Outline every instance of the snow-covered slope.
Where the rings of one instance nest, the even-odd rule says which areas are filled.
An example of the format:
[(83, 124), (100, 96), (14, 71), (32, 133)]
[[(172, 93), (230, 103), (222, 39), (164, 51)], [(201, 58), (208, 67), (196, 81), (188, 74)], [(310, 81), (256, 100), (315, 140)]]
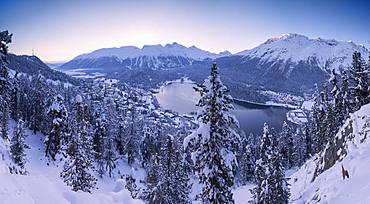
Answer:
[[(125, 181), (121, 179), (105, 178), (99, 179), (98, 184), (99, 189), (94, 190), (92, 194), (83, 192), (74, 192), (63, 182), (59, 175), (63, 167), (63, 163), (57, 162), (49, 163), (44, 156), (44, 146), (42, 141), (45, 136), (40, 134), (34, 134), (29, 130), (26, 131), (27, 139), (27, 143), (30, 148), (26, 151), (27, 157), (27, 161), (26, 168), (29, 173), (28, 175), (22, 175), (10, 174), (8, 167), (12, 165), (9, 153), (9, 143), (0, 138), (0, 204), (86, 204), (142, 204), (143, 202), (139, 200), (132, 199), (130, 193), (124, 187)], [(120, 166), (121, 172), (132, 173), (138, 172), (140, 177), (140, 171), (131, 170), (131, 168), (124, 164)], [(9, 127), (9, 135), (13, 135), (12, 131), (15, 125), (12, 121)]]
[(352, 42), (348, 42), (333, 40), (335, 39), (330, 40), (319, 38), (315, 39), (311, 39), (303, 35), (297, 34), (285, 34), (278, 37), (270, 38), (264, 43), (255, 48), (237, 53), (236, 55), (240, 55), (245, 56), (246, 60), (249, 59), (258, 58), (262, 64), (265, 63), (275, 63), (279, 62), (297, 64), (301, 61), (306, 62), (312, 62), (325, 71), (329, 71), (333, 68), (337, 70), (344, 69), (350, 66), (352, 61), (352, 55), (354, 51), (360, 51), (364, 59), (368, 59), (369, 51), (364, 46), (356, 44)]
[[(336, 151), (331, 151), (327, 148), (324, 152), (319, 155), (314, 157), (299, 169), (296, 173), (292, 175), (290, 180), (292, 193), (291, 198), (291, 203), (329, 203), (342, 204), (354, 203), (363, 204), (370, 203), (370, 104), (364, 106), (358, 111), (351, 115), (350, 119), (347, 120), (336, 136), (336, 141), (345, 140), (344, 145)], [(349, 178), (342, 179), (342, 167), (349, 172)], [(338, 158), (332, 165), (330, 159), (333, 158), (333, 153)], [(336, 142), (337, 146), (342, 142)]]
[(175, 43), (163, 45), (146, 45), (141, 48), (131, 46), (127, 46), (116, 48), (105, 48), (94, 51), (90, 53), (79, 55), (71, 61), (62, 66), (62, 68), (86, 68), (104, 66), (124, 66), (132, 68), (135, 67), (144, 67), (154, 69), (180, 67), (190, 65), (195, 61), (200, 61), (208, 58), (213, 59), (224, 56), (232, 55), (227, 51), (217, 54), (202, 50), (194, 46), (188, 47)]

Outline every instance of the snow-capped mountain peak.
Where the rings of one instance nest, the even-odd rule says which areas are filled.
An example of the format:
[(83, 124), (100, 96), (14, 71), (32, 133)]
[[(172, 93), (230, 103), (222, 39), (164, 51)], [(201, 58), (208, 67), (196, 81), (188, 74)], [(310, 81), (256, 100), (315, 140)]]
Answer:
[(214, 59), (221, 56), (218, 54), (212, 53), (198, 48), (194, 46), (188, 47), (182, 45), (174, 41), (173, 43), (162, 46), (161, 44), (155, 45), (144, 45), (141, 49), (137, 47), (133, 46), (125, 46), (117, 48), (105, 48), (94, 51), (90, 53), (80, 55), (74, 59), (94, 59), (102, 57), (116, 57), (122, 60), (130, 58), (134, 58), (143, 56), (152, 57), (178, 56), (189, 58), (195, 60), (202, 60), (208, 58)]
[(191, 65), (196, 61), (201, 61), (205, 59), (215, 59), (219, 57), (228, 56), (232, 54), (228, 52), (222, 52), (218, 54), (203, 50), (196, 47), (195, 46), (187, 47), (176, 42), (164, 45), (159, 44), (155, 45), (146, 45), (141, 48), (133, 46), (125, 46), (117, 48), (105, 48), (99, 49), (90, 53), (79, 55), (71, 61), (61, 66), (63, 68), (92, 68), (101, 66), (106, 67), (114, 67), (139, 68), (162, 69), (181, 67)]
[(313, 39), (303, 35), (297, 34), (284, 34), (280, 36), (271, 38), (259, 46), (255, 48), (237, 53), (237, 55), (245, 56), (248, 59), (255, 58), (259, 58), (261, 63), (273, 63), (280, 62), (297, 64), (302, 61), (311, 63), (314, 62), (321, 70), (329, 71), (334, 68), (338, 71), (341, 69), (345, 69), (351, 65), (353, 52), (357, 51), (361, 52), (362, 56), (367, 59), (369, 55), (369, 51), (364, 46), (355, 44), (356, 43), (350, 42), (339, 41), (332, 39), (327, 39), (319, 38)]

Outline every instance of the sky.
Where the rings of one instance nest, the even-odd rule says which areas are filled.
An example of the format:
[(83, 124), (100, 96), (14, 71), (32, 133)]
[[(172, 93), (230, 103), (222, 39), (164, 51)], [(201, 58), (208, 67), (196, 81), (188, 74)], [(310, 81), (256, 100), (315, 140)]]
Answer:
[(234, 53), (255, 47), (272, 37), (287, 33), (298, 33), (314, 38), (318, 37), (348, 41), (349, 40), (370, 47), (370, 1), (342, 0), (257, 0), (253, 1), (247, 0), (240, 1), (236, 0), (188, 0), (184, 1), (166, 0), (137, 0), (133, 1), (115, 0), (92, 0), (88, 1), (78, 0), (0, 0), (0, 30), (9, 30), (13, 35), (13, 43), (9, 46), (11, 52), (18, 54), (26, 54), (31, 55), (33, 49), (35, 55), (48, 62), (62, 62), (70, 60), (76, 56), (85, 53), (104, 47), (119, 47), (129, 45), (140, 47), (146, 44), (163, 44), (177, 42), (186, 46), (194, 45), (202, 49), (217, 53), (226, 50)]

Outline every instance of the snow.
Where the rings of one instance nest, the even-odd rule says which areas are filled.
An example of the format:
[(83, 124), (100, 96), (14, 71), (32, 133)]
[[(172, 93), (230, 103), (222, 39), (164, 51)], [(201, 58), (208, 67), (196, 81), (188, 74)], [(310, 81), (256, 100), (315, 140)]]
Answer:
[[(317, 155), (309, 160), (295, 173), (291, 175), (290, 183), (291, 185), (291, 202), (299, 204), (304, 203), (334, 203), (338, 204), (357, 203), (370, 203), (370, 178), (369, 174), (370, 164), (370, 139), (367, 131), (369, 131), (369, 127), (365, 127), (365, 123), (370, 119), (370, 104), (364, 106), (358, 111), (351, 115), (350, 121), (353, 121), (353, 132), (354, 138), (347, 143), (348, 154), (343, 157), (341, 161), (337, 161), (332, 167), (322, 173), (311, 183), (316, 165)], [(349, 173), (349, 178), (344, 181), (342, 177), (342, 165)], [(340, 131), (350, 124), (348, 119)], [(339, 133), (336, 137), (340, 137)]]
[(255, 48), (237, 53), (235, 55), (242, 55), (248, 58), (261, 58), (262, 62), (267, 63), (265, 62), (277, 63), (278, 61), (298, 63), (300, 61), (308, 61), (316, 56), (318, 65), (322, 70), (329, 71), (334, 68), (339, 73), (339, 68), (346, 68), (350, 66), (352, 62), (352, 55), (354, 51), (359, 51), (364, 59), (368, 59), (369, 51), (363, 46), (355, 44), (352, 42), (348, 42), (318, 38), (316, 39), (311, 39), (303, 35), (297, 34), (285, 34), (278, 37), (270, 38), (264, 43)]
[(76, 78), (85, 78), (85, 79), (89, 78), (93, 78), (104, 77), (105, 75), (106, 74), (96, 71), (97, 72), (92, 72), (90, 71), (95, 69), (83, 68), (77, 68), (79, 69), (75, 69), (65, 70), (62, 69), (58, 70), (66, 74)]
[(307, 115), (300, 109), (294, 109), (296, 110), (292, 110), (288, 111), (286, 115), (287, 115), (287, 120), (295, 124), (303, 124), (308, 122)]
[(79, 55), (74, 59), (84, 59), (91, 58), (93, 59), (103, 57), (116, 57), (122, 60), (130, 58), (138, 58), (144, 56), (155, 58), (162, 56), (180, 56), (197, 60), (202, 60), (208, 58), (214, 59), (218, 57), (227, 56), (232, 54), (226, 51), (217, 54), (202, 50), (194, 46), (186, 47), (175, 42), (174, 43), (163, 46), (159, 44), (157, 45), (146, 45), (141, 48), (136, 47), (132, 46), (125, 46), (117, 48), (105, 48), (94, 51), (90, 53)]
[(301, 109), (305, 111), (311, 111), (313, 107), (315, 102), (313, 101), (304, 101), (301, 106)]
[(249, 185), (242, 186), (234, 190), (234, 195), (233, 197), (236, 204), (243, 204), (248, 203), (248, 201), (252, 200), (252, 195), (250, 191), (250, 189), (253, 189), (254, 187), (254, 185), (252, 184), (247, 184)]
[[(26, 141), (30, 148), (26, 150), (27, 156), (27, 161), (26, 168), (29, 174), (25, 175), (20, 175), (10, 174), (7, 167), (12, 163), (9, 156), (9, 144), (0, 139), (0, 153), (2, 156), (0, 159), (0, 204), (50, 204), (51, 202), (54, 204), (135, 204), (143, 204), (141, 200), (132, 199), (130, 194), (126, 189), (122, 188), (124, 181), (119, 179), (117, 181), (113, 178), (107, 178), (99, 179), (98, 188), (92, 194), (83, 192), (73, 192), (62, 180), (59, 176), (63, 165), (58, 162), (51, 162), (46, 159), (44, 155), (44, 147), (42, 139), (46, 137), (39, 133), (33, 135), (32, 131), (27, 129), (26, 132), (27, 137)], [(123, 163), (120, 166), (120, 172), (133, 174), (134, 176), (143, 178), (143, 170), (135, 170)], [(9, 128), (9, 135), (13, 135), (13, 130), (15, 126), (15, 122), (11, 121)]]
[(76, 103), (82, 103), (83, 101), (82, 96), (81, 95), (77, 95), (75, 99)]

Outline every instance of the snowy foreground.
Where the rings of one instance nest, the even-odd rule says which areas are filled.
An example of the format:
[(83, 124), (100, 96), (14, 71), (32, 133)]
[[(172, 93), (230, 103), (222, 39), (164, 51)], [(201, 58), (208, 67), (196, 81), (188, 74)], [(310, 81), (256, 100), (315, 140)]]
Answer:
[[(145, 203), (140, 200), (132, 199), (130, 193), (125, 187), (125, 179), (99, 178), (98, 187), (92, 194), (83, 192), (74, 192), (63, 182), (59, 175), (62, 169), (62, 163), (49, 163), (44, 154), (44, 145), (42, 140), (45, 136), (41, 134), (34, 135), (30, 130), (26, 130), (27, 142), (30, 148), (26, 150), (27, 160), (26, 168), (29, 174), (23, 175), (10, 174), (8, 168), (11, 163), (11, 159), (9, 156), (9, 144), (4, 144), (3, 140), (0, 140), (0, 200), (0, 204), (50, 204), (51, 200), (53, 204), (140, 204)], [(249, 190), (252, 186), (245, 186), (234, 191), (234, 198), (237, 203), (246, 203), (251, 197)], [(133, 173), (138, 177), (143, 177), (144, 173), (142, 169), (138, 168), (134, 170), (124, 163), (120, 164), (121, 173)], [(15, 125), (13, 121), (9, 126), (10, 135), (11, 135)], [(195, 194), (201, 189), (196, 184), (194, 187)]]
[[(119, 179), (107, 178), (99, 179), (98, 185), (99, 189), (95, 190), (92, 194), (80, 192), (72, 192), (69, 187), (65, 185), (58, 175), (63, 165), (56, 163), (48, 164), (44, 156), (44, 146), (42, 142), (43, 135), (38, 134), (34, 135), (31, 131), (27, 130), (27, 142), (31, 148), (27, 150), (27, 158), (28, 162), (26, 168), (30, 174), (26, 175), (18, 175), (10, 174), (7, 167), (10, 163), (8, 151), (8, 144), (4, 144), (2, 139), (0, 143), (0, 153), (2, 154), (0, 160), (0, 204), (7, 204), (11, 203), (20, 204), (48, 204), (51, 202), (54, 204), (101, 204), (118, 203), (131, 204), (143, 203), (142, 201), (132, 199), (130, 194), (124, 187), (126, 181)], [(369, 174), (370, 164), (370, 141), (369, 137), (370, 105), (365, 105), (358, 111), (352, 114), (340, 131), (349, 125), (349, 121), (353, 121), (353, 139), (347, 142), (346, 146), (348, 153), (332, 167), (322, 173), (312, 182), (318, 156), (315, 156), (309, 160), (299, 169), (291, 174), (289, 173), (291, 188), (291, 193), (290, 202), (299, 204), (302, 203), (333, 203), (337, 204), (360, 203), (370, 203), (370, 178)], [(252, 185), (247, 185), (234, 190), (234, 198), (236, 203), (247, 203), (251, 196), (249, 189), (253, 187)], [(121, 163), (119, 170), (125, 173), (131, 173), (134, 171), (137, 176), (141, 177), (145, 173), (139, 168), (133, 170), (124, 163)], [(349, 173), (349, 179), (342, 180), (342, 164)], [(14, 123), (11, 123), (9, 129), (11, 132), (14, 128)], [(198, 191), (200, 187), (195, 185), (193, 191)]]
[[(2, 157), (0, 161), (0, 204), (51, 204), (49, 203), (58, 204), (111, 204), (109, 203), (140, 204), (144, 202), (132, 199), (130, 194), (124, 187), (124, 180), (103, 179), (99, 180), (98, 185), (99, 189), (92, 193), (78, 192), (71, 191), (69, 187), (65, 184), (59, 176), (62, 168), (62, 164), (48, 164), (44, 154), (44, 146), (41, 139), (45, 137), (40, 134), (34, 135), (31, 131), (27, 130), (27, 144), (31, 147), (27, 151), (27, 158), (28, 162), (26, 166), (29, 175), (20, 175), (10, 174), (7, 166), (10, 160), (8, 153), (8, 144), (4, 144), (2, 139), (0, 143), (0, 153), (2, 153)], [(126, 171), (132, 170), (124, 165), (120, 168)], [(14, 128), (14, 124), (11, 124), (9, 128), (11, 132)]]

